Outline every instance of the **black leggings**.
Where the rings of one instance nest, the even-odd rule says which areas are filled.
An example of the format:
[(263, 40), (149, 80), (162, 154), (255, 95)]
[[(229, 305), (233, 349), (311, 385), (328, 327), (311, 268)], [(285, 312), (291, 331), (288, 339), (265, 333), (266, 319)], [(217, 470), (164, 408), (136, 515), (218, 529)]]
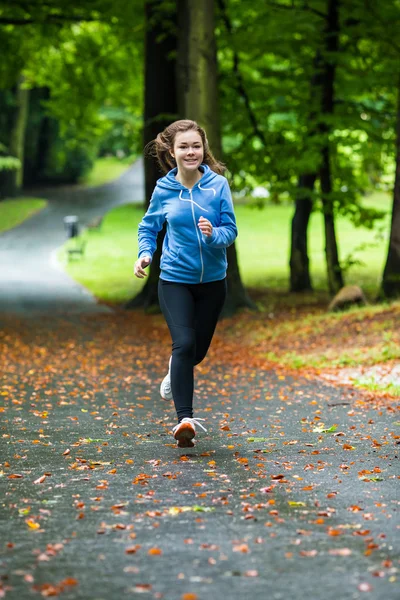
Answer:
[(179, 422), (185, 417), (193, 417), (194, 366), (198, 364), (205, 358), (213, 336), (218, 319), (226, 297), (226, 279), (207, 283), (191, 284), (169, 282), (159, 279), (158, 290), (160, 306), (167, 323), (172, 339), (171, 381), (172, 393)]

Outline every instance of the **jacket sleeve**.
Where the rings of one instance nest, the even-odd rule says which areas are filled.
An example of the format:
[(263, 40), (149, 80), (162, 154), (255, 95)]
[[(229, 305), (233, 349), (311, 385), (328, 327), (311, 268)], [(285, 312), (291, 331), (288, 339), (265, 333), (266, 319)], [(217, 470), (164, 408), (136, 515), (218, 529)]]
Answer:
[(213, 231), (211, 236), (203, 236), (203, 241), (211, 247), (218, 248), (227, 248), (234, 242), (238, 234), (231, 193), (227, 179), (223, 185), (221, 193), (221, 206), (220, 225), (217, 227), (213, 227)]
[(156, 187), (151, 198), (148, 210), (139, 224), (138, 229), (138, 244), (139, 246), (138, 259), (146, 256), (152, 258), (154, 252), (157, 246), (157, 235), (162, 228), (165, 221), (165, 218), (157, 189)]

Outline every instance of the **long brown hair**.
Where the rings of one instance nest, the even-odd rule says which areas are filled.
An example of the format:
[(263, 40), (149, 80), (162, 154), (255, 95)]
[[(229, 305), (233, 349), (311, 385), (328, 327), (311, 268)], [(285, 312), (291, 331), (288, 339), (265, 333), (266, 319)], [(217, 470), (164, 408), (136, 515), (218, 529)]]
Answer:
[(216, 159), (210, 150), (205, 130), (194, 121), (185, 119), (176, 121), (167, 126), (162, 132), (157, 135), (156, 139), (148, 143), (145, 148), (145, 154), (156, 158), (163, 172), (166, 173), (177, 166), (175, 159), (171, 154), (174, 145), (176, 134), (192, 130), (197, 132), (202, 139), (204, 152), (203, 163), (207, 164), (214, 172), (222, 175), (226, 169), (225, 165)]

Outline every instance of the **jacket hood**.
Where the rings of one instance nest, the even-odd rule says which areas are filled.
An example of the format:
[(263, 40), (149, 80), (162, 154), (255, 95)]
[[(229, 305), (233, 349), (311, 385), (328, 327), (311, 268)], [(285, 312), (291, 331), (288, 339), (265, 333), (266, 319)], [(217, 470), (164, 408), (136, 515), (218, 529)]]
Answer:
[[(178, 168), (176, 167), (169, 171), (165, 176), (161, 178), (157, 181), (157, 185), (162, 188), (166, 189), (175, 190), (183, 190), (187, 189), (175, 178)], [(207, 184), (211, 183), (219, 175), (211, 170), (209, 166), (203, 163), (199, 168), (203, 173), (201, 179), (194, 185), (199, 185), (203, 187)]]

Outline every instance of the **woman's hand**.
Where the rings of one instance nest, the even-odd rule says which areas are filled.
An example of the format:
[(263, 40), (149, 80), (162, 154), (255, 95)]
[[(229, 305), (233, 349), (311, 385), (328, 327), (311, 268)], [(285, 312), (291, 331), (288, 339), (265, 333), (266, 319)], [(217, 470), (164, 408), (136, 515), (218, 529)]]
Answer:
[(198, 223), (199, 228), (203, 234), (209, 237), (212, 235), (213, 229), (212, 224), (208, 220), (201, 216)]
[(151, 261), (150, 257), (146, 256), (148, 257), (143, 257), (138, 259), (135, 264), (134, 269), (134, 273), (136, 277), (141, 278), (147, 277), (147, 273), (143, 270), (151, 263)]

